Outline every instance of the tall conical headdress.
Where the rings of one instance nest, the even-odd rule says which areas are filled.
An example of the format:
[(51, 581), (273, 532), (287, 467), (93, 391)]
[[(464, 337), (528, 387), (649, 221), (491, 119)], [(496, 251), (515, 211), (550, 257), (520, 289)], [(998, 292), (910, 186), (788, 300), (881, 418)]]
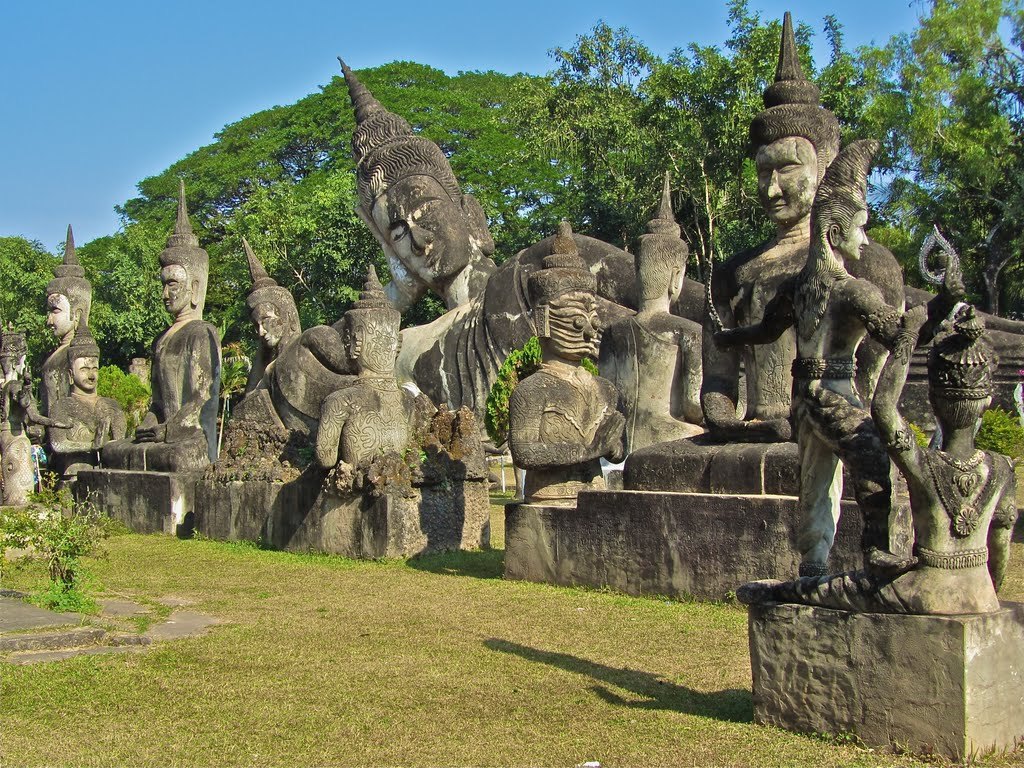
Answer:
[(846, 146), (829, 166), (817, 190), (812, 209), (812, 227), (819, 226), (823, 220), (831, 220), (834, 209), (840, 205), (854, 207), (866, 204), (867, 182), (873, 159), (880, 146), (879, 142), (874, 140), (857, 140)]
[(462, 195), (457, 181), (446, 157), (439, 147), (428, 139), (415, 135), (407, 121), (384, 108), (339, 57), (341, 65), (355, 113), (356, 125), (352, 140), (353, 157), (356, 164), (358, 190), (363, 207), (368, 212), (376, 198), (397, 181), (408, 176), (421, 175), (435, 179), (446, 192), (453, 202), (460, 202)]
[(46, 292), (48, 296), (57, 294), (67, 296), (72, 310), (80, 310), (80, 323), (84, 324), (88, 322), (91, 305), (91, 284), (85, 277), (85, 270), (79, 263), (76, 252), (72, 227), (68, 224), (63, 262), (54, 268), (54, 279), (47, 284)]
[(667, 171), (664, 176), (662, 195), (658, 209), (654, 216), (647, 224), (647, 233), (640, 236), (640, 245), (634, 259), (642, 299), (651, 299), (664, 294), (671, 277), (672, 270), (677, 267), (684, 268), (689, 254), (688, 244), (680, 238), (681, 229), (674, 217), (671, 204), (670, 176)]
[(561, 221), (549, 255), (543, 259), (543, 268), (535, 271), (528, 277), (528, 292), (533, 306), (547, 303), (564, 294), (573, 291), (596, 292), (597, 285), (595, 276), (587, 269), (586, 263), (581, 257), (575, 242), (570, 224), (566, 221)]
[(209, 257), (207, 252), (199, 246), (199, 242), (193, 231), (187, 212), (185, 193), (184, 180), (179, 178), (179, 190), (176, 220), (174, 230), (168, 238), (166, 247), (161, 253), (159, 259), (162, 267), (177, 265), (185, 269), (191, 280), (198, 280), (200, 284), (200, 296), (194, 298), (198, 299), (197, 311), (201, 314), (204, 307), (209, 269)]
[(290, 292), (278, 284), (269, 275), (245, 238), (243, 237), (242, 242), (253, 284), (245, 300), (250, 311), (262, 303), (269, 303), (278, 308), (279, 313), (289, 314), (289, 320), (292, 316), (297, 320), (298, 315), (294, 300)]
[(349, 322), (366, 323), (376, 318), (397, 333), (401, 322), (401, 313), (396, 310), (387, 297), (376, 273), (375, 268), (372, 264), (368, 266), (367, 277), (359, 297), (345, 314)]
[(0, 336), (0, 357), (13, 358), (19, 357), (27, 354), (27, 347), (26, 338), (24, 332), (16, 331), (12, 323), (8, 322), (6, 327)]
[(764, 146), (784, 137), (803, 137), (814, 145), (819, 156), (820, 171), (837, 155), (840, 140), (839, 123), (834, 114), (819, 104), (820, 89), (805, 77), (800, 63), (790, 12), (785, 12), (780, 50), (775, 80), (765, 91), (763, 98), (766, 109), (753, 119), (750, 131), (751, 140), (754, 147)]
[(76, 330), (75, 334), (69, 348), (69, 360), (91, 357), (100, 358), (100, 351), (98, 345), (93, 336), (87, 324), (81, 323)]

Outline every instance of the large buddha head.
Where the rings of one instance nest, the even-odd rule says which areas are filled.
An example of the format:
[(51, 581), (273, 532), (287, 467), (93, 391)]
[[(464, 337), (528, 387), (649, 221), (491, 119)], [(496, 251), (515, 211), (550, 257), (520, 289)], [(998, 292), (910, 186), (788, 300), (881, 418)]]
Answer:
[(301, 331), (299, 316), (294, 300), (290, 292), (276, 283), (268, 274), (244, 237), (242, 241), (245, 252), (250, 274), (253, 283), (246, 300), (251, 317), (265, 351), (274, 356), (284, 344), (300, 335)]
[(362, 375), (377, 376), (393, 376), (395, 363), (400, 345), (399, 331), (401, 315), (390, 303), (379, 281), (374, 267), (370, 264), (363, 291), (358, 299), (343, 317), (341, 335), (348, 355)]
[(761, 202), (771, 221), (779, 228), (789, 228), (805, 220), (809, 216), (817, 187), (824, 175), (825, 170), (838, 153), (840, 136), (837, 117), (819, 104), (820, 89), (804, 76), (799, 59), (790, 12), (784, 16), (779, 59), (774, 83), (766, 89), (763, 98), (766, 109), (753, 120), (750, 133), (758, 175), (758, 189)]
[(527, 285), (533, 311), (535, 326), (545, 357), (554, 356), (570, 362), (578, 362), (584, 358), (596, 359), (601, 329), (597, 313), (596, 292), (596, 279), (580, 256), (569, 224), (563, 220), (553, 241), (551, 254), (544, 258), (543, 268), (530, 273)]
[(62, 343), (69, 341), (78, 326), (87, 324), (91, 305), (91, 284), (85, 277), (85, 271), (78, 262), (72, 228), (68, 225), (63, 262), (54, 269), (55, 278), (47, 284), (47, 313), (46, 324)]
[(397, 278), (401, 280), (407, 275), (441, 293), (478, 255), (490, 256), (495, 250), (482, 208), (473, 196), (462, 194), (446, 157), (439, 147), (427, 138), (415, 135), (407, 121), (385, 109), (342, 61), (342, 67), (355, 113), (356, 127), (352, 141), (353, 156), (356, 165), (360, 216), (380, 243)]
[(180, 180), (177, 216), (174, 232), (169, 236), (166, 247), (160, 255), (162, 290), (163, 301), (166, 309), (176, 320), (191, 316), (197, 319), (202, 317), (206, 294), (209, 268), (209, 258), (207, 252), (200, 247), (188, 217), (185, 200), (184, 181)]

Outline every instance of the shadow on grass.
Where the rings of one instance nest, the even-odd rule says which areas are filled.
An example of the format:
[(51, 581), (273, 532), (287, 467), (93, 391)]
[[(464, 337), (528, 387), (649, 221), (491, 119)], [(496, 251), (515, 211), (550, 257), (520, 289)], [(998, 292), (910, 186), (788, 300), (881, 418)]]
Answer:
[(1024, 514), (1021, 514), (1018, 518), (1013, 529), (1012, 540), (1015, 543), (1024, 543)]
[(608, 703), (636, 709), (660, 709), (709, 717), (718, 720), (741, 723), (752, 722), (753, 709), (752, 696), (750, 690), (730, 689), (708, 694), (666, 681), (653, 674), (633, 669), (610, 667), (571, 655), (541, 650), (494, 638), (483, 641), (488, 649), (519, 656), (529, 661), (542, 663), (585, 675), (603, 683), (631, 691), (645, 699), (641, 701), (630, 701), (618, 695), (604, 685), (591, 686), (594, 693)]
[(485, 549), (470, 551), (459, 551), (425, 554), (410, 558), (407, 562), (409, 566), (415, 569), (438, 574), (471, 577), (485, 579), (502, 579), (504, 574), (504, 550), (494, 549)]

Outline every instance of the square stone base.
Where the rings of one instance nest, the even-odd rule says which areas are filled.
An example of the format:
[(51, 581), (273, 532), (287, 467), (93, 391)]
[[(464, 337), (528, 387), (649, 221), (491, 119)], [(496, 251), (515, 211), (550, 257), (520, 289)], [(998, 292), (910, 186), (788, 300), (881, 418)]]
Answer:
[(855, 735), (870, 747), (893, 746), (921, 753), (936, 752), (957, 760), (994, 750), (1010, 750), (1024, 734), (1024, 604), (1007, 603), (996, 613), (954, 616), (924, 616), (885, 614), (861, 614), (797, 605), (752, 606), (748, 615), (755, 721), (796, 731)]
[(411, 497), (396, 493), (374, 496), (357, 492), (343, 493), (323, 487), (324, 473), (312, 467), (294, 481), (283, 483), (263, 480), (223, 481), (207, 475), (197, 486), (196, 531), (213, 539), (258, 541), (271, 548), (302, 552), (321, 552), (356, 558), (406, 557), (433, 551), (479, 548), (490, 544), (489, 494), (485, 480), (413, 488)]
[(195, 505), (195, 488), (204, 471), (180, 472), (166, 472), (99, 469), (80, 470), (72, 490), (77, 502), (88, 501), (108, 516), (123, 523), (133, 532), (146, 534), (159, 533), (188, 537), (192, 533)]
[[(581, 491), (575, 508), (523, 504), (506, 507), (505, 578), (569, 585), (608, 587), (631, 594), (650, 594), (720, 599), (747, 581), (764, 578), (795, 579), (800, 562), (796, 541), (799, 517), (795, 496), (652, 492), (646, 491)], [(842, 501), (842, 514), (830, 558), (830, 568), (836, 572), (863, 567), (860, 539), (863, 521), (855, 502)], [(906, 549), (909, 525), (905, 517), (891, 521), (896, 547)]]

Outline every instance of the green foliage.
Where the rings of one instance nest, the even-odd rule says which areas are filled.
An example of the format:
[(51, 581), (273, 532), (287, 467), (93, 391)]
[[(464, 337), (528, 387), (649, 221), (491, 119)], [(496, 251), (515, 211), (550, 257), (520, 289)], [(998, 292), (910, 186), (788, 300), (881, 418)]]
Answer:
[(927, 435), (925, 433), (919, 426), (909, 421), (908, 425), (915, 438), (917, 445), (922, 448), (928, 448), (930, 442)]
[(132, 434), (147, 411), (151, 394), (149, 387), (133, 375), (127, 374), (119, 368), (115, 366), (108, 365), (101, 368), (99, 372), (97, 392), (100, 396), (112, 398), (117, 401), (126, 415), (128, 434)]
[(47, 354), (56, 344), (54, 337), (45, 327), (45, 287), (53, 275), (52, 269), (59, 263), (56, 257), (46, 251), (38, 241), (29, 241), (20, 237), (0, 237), (0, 317), (5, 325), (9, 321), (19, 330), (26, 332), (29, 353), (28, 360), (35, 363), (36, 370)]
[(227, 400), (244, 392), (249, 371), (251, 367), (251, 361), (240, 343), (236, 342), (224, 346), (222, 353), (220, 396), (221, 400)]
[(977, 447), (1006, 455), (1016, 460), (1024, 459), (1024, 430), (1016, 416), (1004, 410), (997, 408), (991, 408), (982, 415), (982, 424), (975, 441)]
[[(0, 508), (0, 549), (18, 548), (28, 550), (27, 558), (45, 562), (50, 583), (32, 597), (35, 603), (59, 611), (95, 611), (95, 604), (87, 593), (87, 575), (81, 561), (85, 557), (98, 554), (101, 542), (112, 533), (111, 521), (90, 504), (75, 505), (68, 488), (57, 489), (52, 482), (44, 483), (42, 490), (32, 496), (32, 503), (25, 508), (8, 507)], [(6, 560), (0, 555), (0, 567), (6, 567)]]
[(583, 358), (580, 362), (580, 366), (589, 372), (594, 375), (599, 375), (599, 371), (597, 366), (595, 362), (588, 358)]
[(519, 381), (539, 369), (542, 357), (539, 339), (534, 335), (522, 348), (512, 351), (502, 365), (488, 396), (486, 407), (485, 427), (493, 444), (497, 446), (504, 443), (508, 436), (508, 410), (509, 400), (515, 387)]

